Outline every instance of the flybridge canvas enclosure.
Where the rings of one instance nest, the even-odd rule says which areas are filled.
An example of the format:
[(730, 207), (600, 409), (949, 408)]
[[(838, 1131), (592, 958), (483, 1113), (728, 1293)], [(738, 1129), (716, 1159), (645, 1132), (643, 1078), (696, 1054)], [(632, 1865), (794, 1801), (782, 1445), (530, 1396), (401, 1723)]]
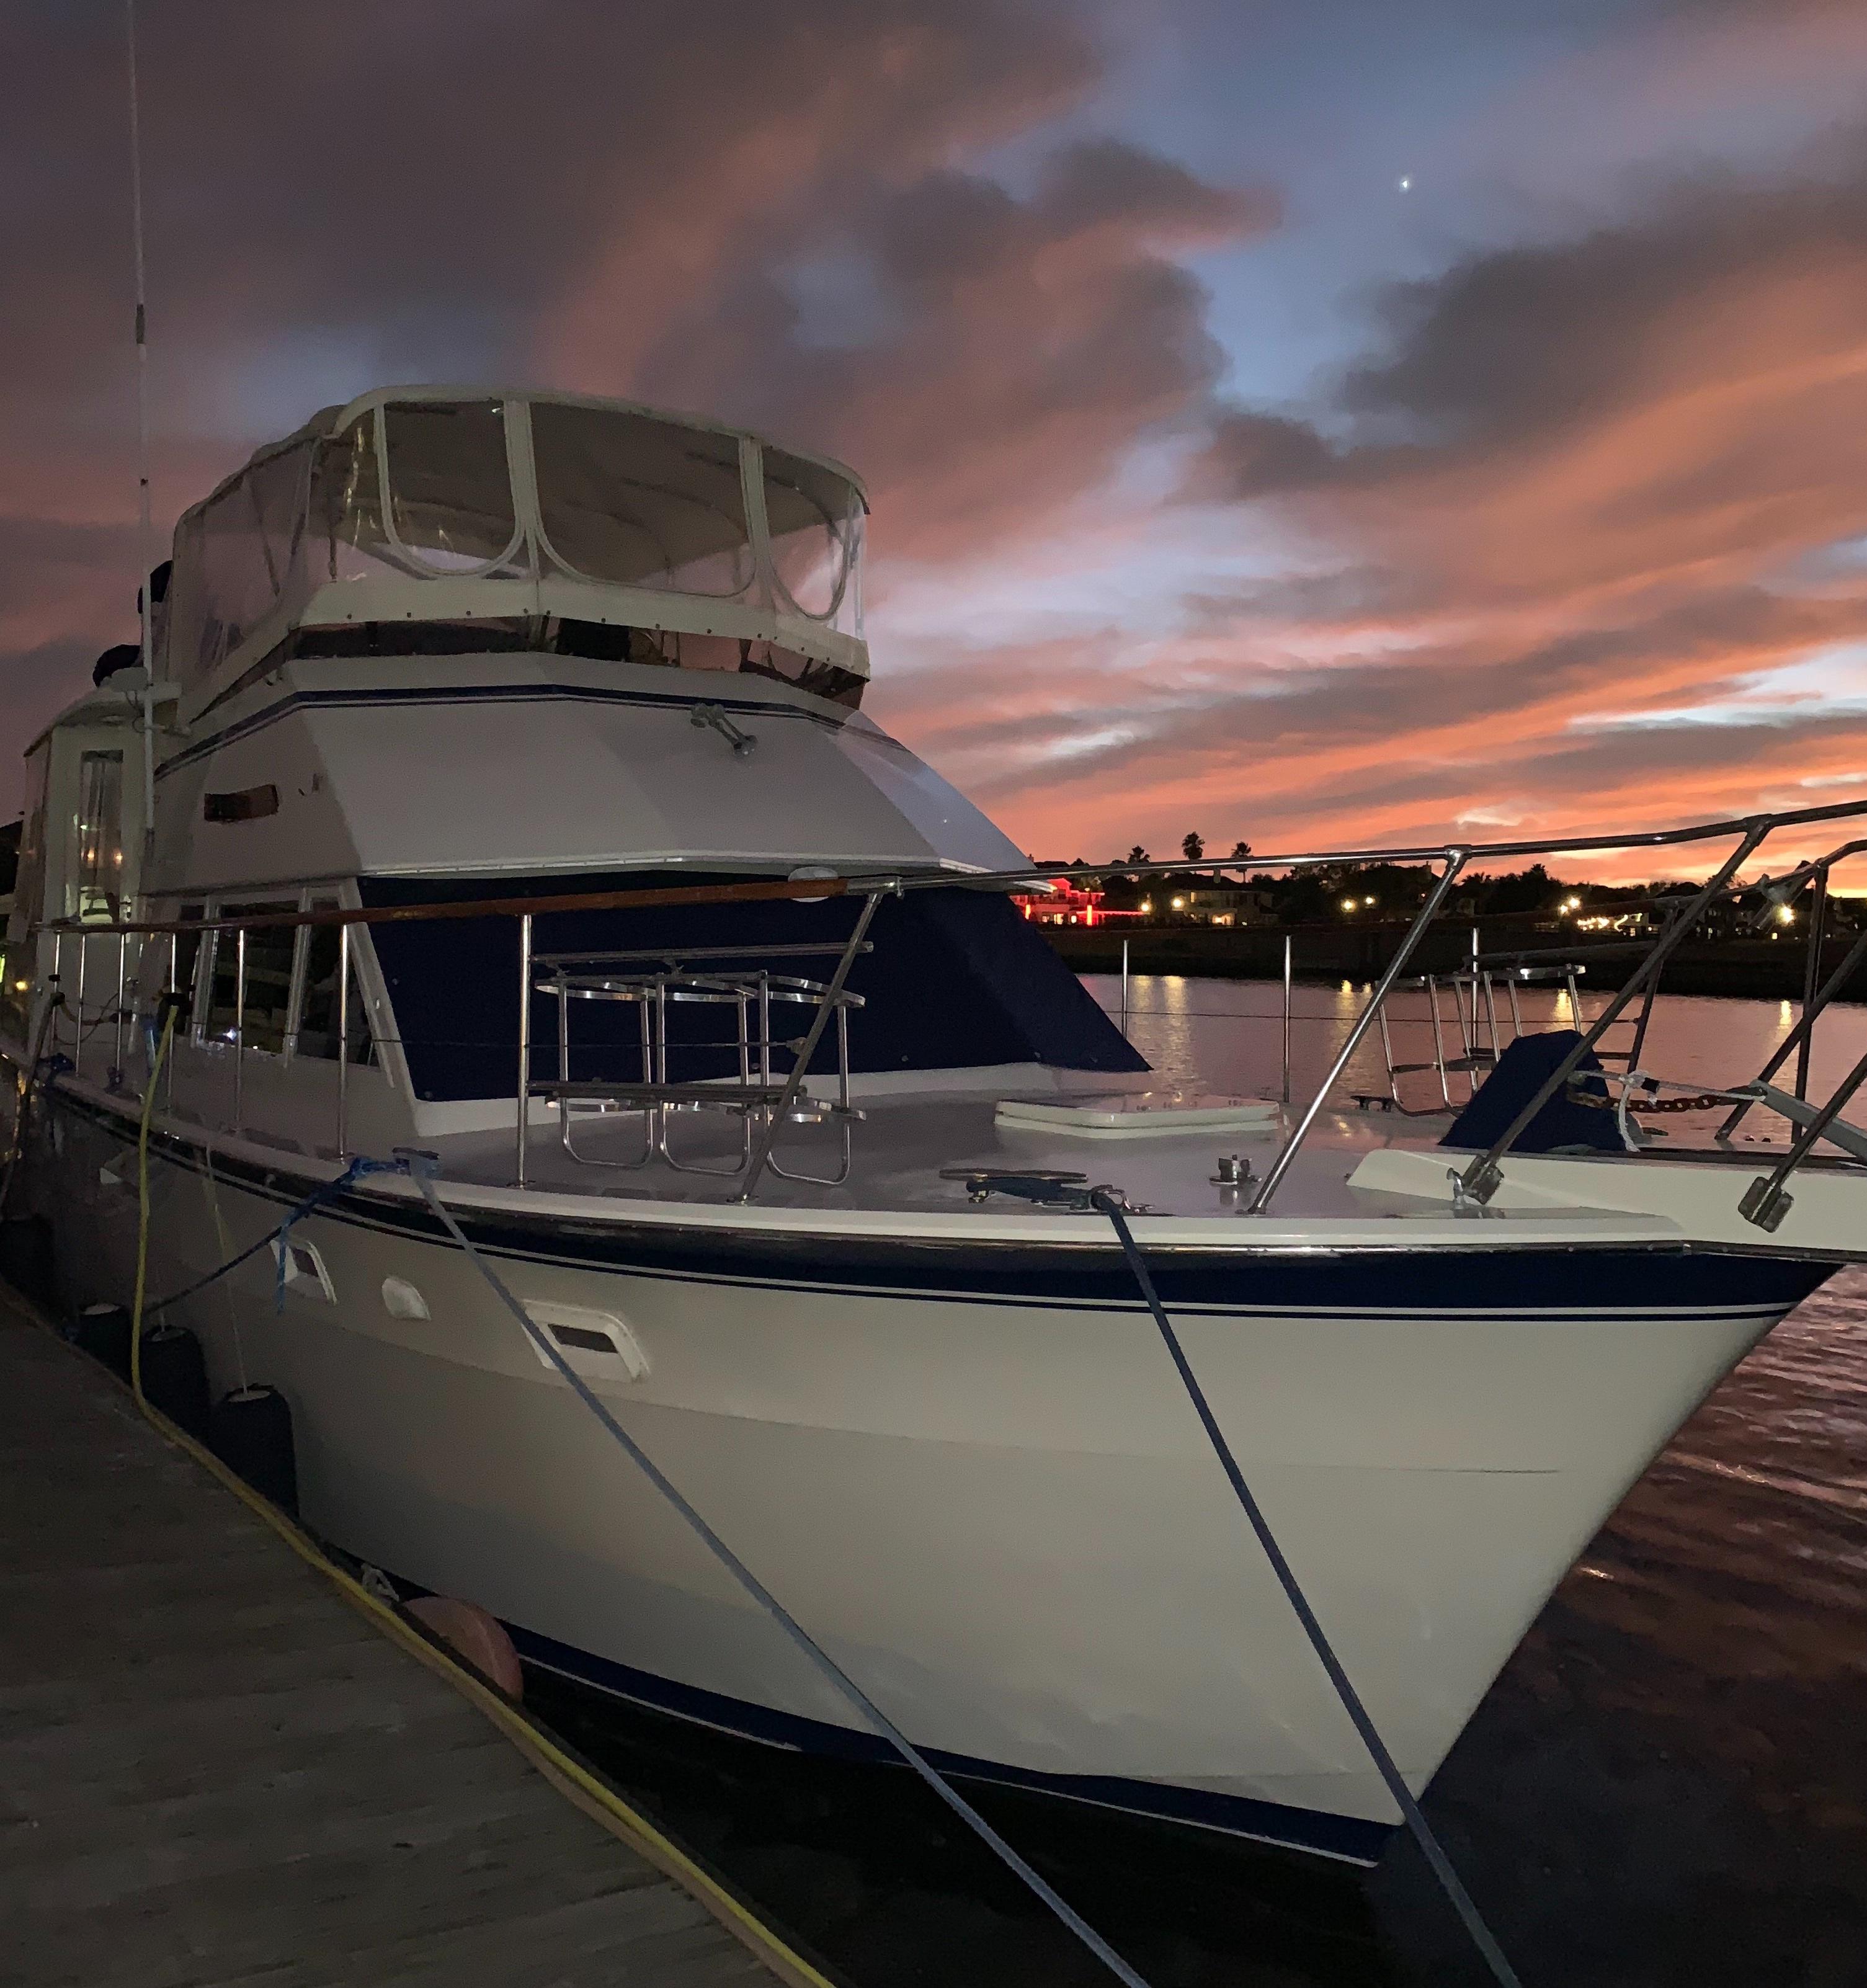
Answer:
[(650, 631), (652, 644), (604, 652), (698, 667), (759, 668), (832, 695), (868, 674), (861, 634), (861, 565), (865, 501), (853, 476), (830, 462), (783, 450), (748, 434), (616, 402), (395, 389), (318, 416), (296, 436), (264, 451), (180, 522), (163, 634), (164, 673), (185, 686), (203, 682), (232, 658), (258, 661), (293, 633), (547, 617), (614, 630)]

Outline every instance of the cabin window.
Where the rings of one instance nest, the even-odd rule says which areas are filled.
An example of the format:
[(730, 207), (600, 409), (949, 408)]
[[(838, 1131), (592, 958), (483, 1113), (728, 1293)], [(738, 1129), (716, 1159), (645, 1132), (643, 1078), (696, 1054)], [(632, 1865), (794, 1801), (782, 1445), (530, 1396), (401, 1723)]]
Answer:
[(859, 592), (855, 577), (864, 515), (861, 499), (845, 479), (821, 465), (768, 447), (763, 451), (764, 499), (773, 576), (782, 606), (853, 633), (860, 634)]
[(505, 411), (501, 402), (386, 404), (380, 411), (381, 450), (390, 495), (390, 537), (395, 547), (424, 570), (438, 573), (477, 573), (504, 560), (516, 547), (518, 532), (506, 450)]
[[(170, 964), (169, 986), (183, 998), (177, 1024), (178, 1032), (191, 1032), (194, 1024), (196, 977), (204, 934), (198, 928), (174, 935)], [(205, 915), (205, 906), (199, 902), (182, 904), (174, 915), (179, 922), (191, 923), (201, 920)]]
[[(313, 926), (307, 928), (303, 992), (296, 1046), (298, 1055), (330, 1060), (337, 1060), (339, 1030), (340, 941), (338, 927)], [(355, 1065), (374, 1062), (374, 1051), (353, 949), (347, 1016), (347, 1060)], [(313, 909), (336, 908), (331, 900), (313, 904)]]
[[(242, 1018), (238, 994), (240, 933), (224, 928), (215, 934), (205, 1030), (209, 1036), (232, 1040), (242, 1024), (245, 1048), (279, 1054), (283, 1049), (289, 1011), (296, 928), (282, 925), (250, 927), (245, 933), (245, 991)], [(292, 914), (299, 908), (295, 902), (226, 904), (218, 908), (216, 916), (229, 918), (259, 916), (269, 912)]]
[(541, 521), (548, 549), (558, 565), (573, 576), (600, 582), (723, 597), (742, 595), (752, 584), (753, 566), (736, 436), (688, 428), (632, 412), (539, 403), (529, 408)]
[(120, 920), (122, 903), (122, 833), (123, 755), (120, 750), (83, 752), (79, 759), (76, 859), (73, 911), (81, 921), (110, 923)]

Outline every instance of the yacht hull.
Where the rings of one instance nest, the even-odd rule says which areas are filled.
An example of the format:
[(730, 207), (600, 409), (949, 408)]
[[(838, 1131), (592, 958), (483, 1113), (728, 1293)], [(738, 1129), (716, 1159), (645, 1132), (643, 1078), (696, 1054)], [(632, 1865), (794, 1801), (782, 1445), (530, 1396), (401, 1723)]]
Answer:
[[(920, 1746), (954, 1770), (1356, 1859), (1372, 1857), (1397, 1817), (1250, 1533), (1116, 1251), (962, 1251), (824, 1234), (777, 1249), (721, 1231), (673, 1238), (628, 1222), (526, 1224), (509, 1211), (462, 1216), (519, 1297), (623, 1320), (648, 1361), (634, 1382), (579, 1361), (617, 1417), (804, 1627)], [(1659, 1248), (1260, 1252), (1236, 1245), (1162, 1256), (1156, 1270), (1192, 1361), (1291, 1563), (1411, 1785), (1422, 1789), (1544, 1601), (1631, 1483), (1706, 1392), (1830, 1267), (1787, 1258)], [(303, 1518), (316, 1532), (410, 1584), (473, 1600), (509, 1622), (527, 1657), (633, 1699), (782, 1744), (878, 1756), (887, 1750), (739, 1590), (536, 1351), (420, 1203), (357, 1192), (296, 1226), (323, 1270), (277, 1290), (272, 1252), (171, 1312), (202, 1337), (215, 1390), (266, 1381), (293, 1405)], [(134, 1130), (119, 1114), (55, 1089), (39, 1178), (70, 1301), (123, 1298), (134, 1271)], [(152, 1291), (176, 1290), (273, 1227), (315, 1180), (205, 1151), (172, 1130), (152, 1148)], [(430, 1316), (391, 1317), (387, 1279), (414, 1286)]]

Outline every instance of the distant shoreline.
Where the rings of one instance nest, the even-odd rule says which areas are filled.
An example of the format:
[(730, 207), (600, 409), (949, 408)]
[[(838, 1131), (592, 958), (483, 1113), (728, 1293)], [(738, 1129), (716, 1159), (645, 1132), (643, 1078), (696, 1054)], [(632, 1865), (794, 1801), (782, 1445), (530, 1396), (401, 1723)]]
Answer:
[[(1207, 927), (1042, 927), (1059, 955), (1077, 972), (1120, 972), (1124, 938), (1127, 939), (1131, 972), (1228, 979), (1277, 981), (1282, 976), (1285, 937), (1292, 942), (1292, 975), (1306, 982), (1372, 980), (1384, 971), (1408, 928), (1398, 921), (1390, 925), (1257, 927), (1236, 931)], [(1799, 938), (1786, 942), (1765, 938), (1686, 945), (1666, 963), (1661, 984), (1663, 992), (1800, 1001), (1804, 984), (1805, 948)], [(1618, 986), (1645, 950), (1584, 943), (1564, 953), (1588, 969), (1581, 984), (1591, 992)], [(1470, 922), (1442, 928), (1424, 939), (1410, 971), (1446, 974), (1465, 965), (1470, 955)], [(1558, 938), (1515, 923), (1480, 928), (1482, 954), (1558, 950)], [(1824, 945), (1823, 974), (1837, 969), (1855, 935), (1844, 932)], [(1862, 964), (1838, 999), (1867, 1002), (1867, 963)]]

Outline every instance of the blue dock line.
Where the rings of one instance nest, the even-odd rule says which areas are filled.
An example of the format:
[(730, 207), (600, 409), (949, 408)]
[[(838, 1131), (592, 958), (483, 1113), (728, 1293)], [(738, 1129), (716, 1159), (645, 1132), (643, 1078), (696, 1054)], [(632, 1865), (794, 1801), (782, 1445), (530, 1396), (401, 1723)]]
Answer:
[(319, 1186), (290, 1209), (279, 1222), (251, 1244), (180, 1290), (147, 1303), (146, 1311), (156, 1314), (186, 1300), (238, 1268), (274, 1242), (279, 1245), (275, 1293), (275, 1309), (282, 1313), (287, 1275), (287, 1247), (292, 1227), (367, 1176), (379, 1174), (408, 1174), (409, 1162), (400, 1158), (386, 1161), (360, 1155), (352, 1159), (342, 1174)]

